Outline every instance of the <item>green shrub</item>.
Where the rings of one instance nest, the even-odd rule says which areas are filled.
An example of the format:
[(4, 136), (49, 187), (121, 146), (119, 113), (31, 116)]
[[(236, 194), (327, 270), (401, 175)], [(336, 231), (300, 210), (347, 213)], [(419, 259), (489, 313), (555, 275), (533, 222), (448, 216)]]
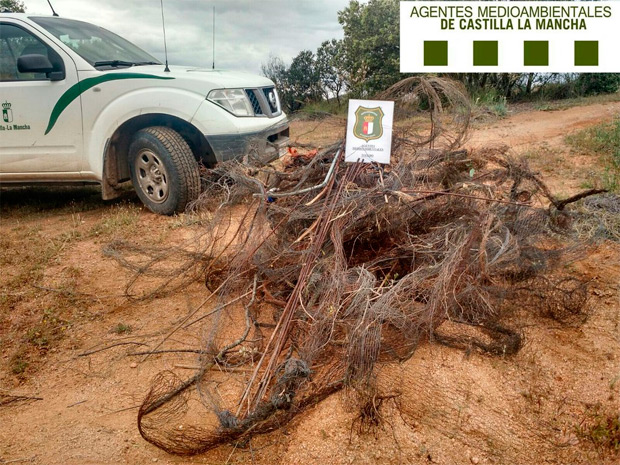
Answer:
[(472, 100), (475, 106), (486, 110), (491, 113), (501, 117), (506, 116), (507, 112), (507, 100), (505, 96), (500, 94), (495, 88), (485, 88), (474, 92), (472, 95)]
[(131, 333), (133, 329), (130, 325), (120, 322), (111, 331), (119, 335)]
[(577, 80), (577, 87), (581, 95), (594, 95), (610, 93), (614, 93), (620, 90), (620, 74), (616, 73), (582, 73)]

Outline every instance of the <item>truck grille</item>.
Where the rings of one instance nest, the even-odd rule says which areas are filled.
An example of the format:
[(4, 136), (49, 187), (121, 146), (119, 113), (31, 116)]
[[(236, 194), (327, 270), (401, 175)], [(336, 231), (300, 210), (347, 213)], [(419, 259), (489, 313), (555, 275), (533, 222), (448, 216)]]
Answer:
[(257, 98), (253, 89), (246, 89), (246, 92), (251, 103), (255, 115), (262, 115), (264, 114), (262, 110), (261, 106)]
[(274, 87), (267, 87), (265, 88), (250, 88), (245, 90), (253, 109), (255, 116), (266, 116), (270, 118), (278, 116), (282, 113), (278, 98)]

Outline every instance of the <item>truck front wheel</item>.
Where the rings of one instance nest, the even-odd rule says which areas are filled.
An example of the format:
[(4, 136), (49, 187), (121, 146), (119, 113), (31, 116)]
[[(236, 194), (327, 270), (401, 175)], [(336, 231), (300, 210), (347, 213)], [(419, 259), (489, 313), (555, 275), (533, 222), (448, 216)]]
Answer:
[(129, 164), (132, 183), (138, 195), (144, 204), (153, 212), (164, 215), (170, 215), (184, 211), (188, 203), (198, 198), (200, 191), (200, 181), (198, 165), (188, 144), (177, 132), (170, 128), (157, 126), (143, 129), (135, 133), (129, 148)]

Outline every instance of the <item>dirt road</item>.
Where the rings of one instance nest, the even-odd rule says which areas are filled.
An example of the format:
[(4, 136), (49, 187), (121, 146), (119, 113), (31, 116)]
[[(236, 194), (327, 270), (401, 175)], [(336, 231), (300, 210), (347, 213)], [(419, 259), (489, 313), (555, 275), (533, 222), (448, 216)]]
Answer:
[(479, 129), (473, 132), (468, 144), (471, 148), (494, 143), (501, 143), (509, 145), (516, 153), (534, 149), (538, 146), (545, 145), (551, 147), (564, 146), (564, 136), (603, 121), (609, 121), (620, 115), (620, 102), (611, 102), (591, 105), (571, 107), (567, 109), (548, 111), (532, 111), (520, 113), (501, 120), (489, 127)]
[[(382, 392), (396, 394), (401, 413), (396, 413), (396, 403), (385, 405), (383, 427), (359, 437), (354, 431), (356, 413), (348, 410), (339, 393), (301, 416), (283, 430), (238, 447), (225, 447), (191, 459), (170, 456), (143, 441), (136, 428), (136, 410), (148, 389), (150, 377), (167, 368), (184, 375), (184, 366), (195, 364), (193, 356), (159, 355), (145, 359), (130, 355), (164, 336), (209, 294), (199, 282), (180, 293), (135, 302), (123, 296), (133, 272), (121, 267), (108, 246), (120, 240), (155, 246), (175, 244), (191, 246), (201, 227), (191, 217), (163, 218), (148, 213), (132, 198), (104, 205), (94, 190), (49, 191), (34, 190), (1, 193), (0, 255), (0, 463), (69, 464), (149, 463), (366, 464), (569, 464), (617, 464), (618, 457), (599, 451), (583, 428), (620, 406), (620, 244), (606, 243), (590, 251), (585, 258), (570, 265), (572, 273), (591, 282), (591, 317), (585, 325), (572, 327), (532, 317), (521, 323), (526, 345), (515, 358), (497, 358), (428, 344), (420, 348), (409, 362), (384, 368), (379, 375)], [(523, 112), (474, 131), (467, 146), (475, 148), (494, 143), (508, 144), (544, 174), (555, 189), (568, 194), (603, 169), (595, 155), (576, 155), (563, 143), (566, 134), (620, 115), (620, 102), (573, 107), (566, 110)], [(334, 125), (321, 133), (321, 144), (340, 137), (342, 127)], [(294, 122), (292, 136), (312, 130), (317, 123)], [(153, 288), (156, 282), (146, 279), (130, 289), (133, 294)], [(189, 331), (174, 335), (180, 343), (199, 336)], [(318, 138), (317, 133), (308, 133), (301, 141)]]

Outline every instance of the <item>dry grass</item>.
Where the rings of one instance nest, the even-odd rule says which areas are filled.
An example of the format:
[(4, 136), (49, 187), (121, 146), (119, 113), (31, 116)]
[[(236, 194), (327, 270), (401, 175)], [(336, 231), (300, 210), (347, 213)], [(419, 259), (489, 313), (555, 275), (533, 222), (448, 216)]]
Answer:
[(585, 240), (609, 240), (620, 242), (620, 195), (614, 194), (609, 194), (583, 200), (575, 204), (570, 210), (573, 221), (573, 227), (577, 235)]
[(604, 171), (601, 176), (597, 179), (592, 180), (592, 183), (610, 191), (620, 193), (620, 115), (617, 118), (610, 122), (603, 123), (598, 125), (570, 135), (566, 137), (566, 142), (570, 145), (577, 151), (584, 153), (590, 153), (596, 155), (602, 162), (605, 167)]
[[(100, 190), (93, 188), (47, 188), (3, 188), (1, 194), (2, 233), (0, 240), (0, 266), (3, 272), (0, 276), (0, 325), (3, 329), (0, 340), (7, 362), (3, 371), (23, 379), (33, 375), (43, 364), (48, 353), (58, 348), (77, 323), (93, 318), (97, 313), (90, 310), (97, 302), (97, 297), (82, 293), (83, 277), (81, 268), (64, 265), (66, 254), (84, 242), (107, 241), (117, 238), (136, 237), (142, 207), (136, 203), (117, 202), (102, 210), (103, 203), (100, 198)], [(96, 256), (87, 259), (97, 260)]]
[(594, 445), (602, 456), (607, 456), (609, 455), (616, 456), (620, 455), (620, 412), (616, 411), (604, 411), (598, 404), (590, 408), (586, 413), (582, 421), (577, 427), (577, 432), (580, 437), (594, 444)]

